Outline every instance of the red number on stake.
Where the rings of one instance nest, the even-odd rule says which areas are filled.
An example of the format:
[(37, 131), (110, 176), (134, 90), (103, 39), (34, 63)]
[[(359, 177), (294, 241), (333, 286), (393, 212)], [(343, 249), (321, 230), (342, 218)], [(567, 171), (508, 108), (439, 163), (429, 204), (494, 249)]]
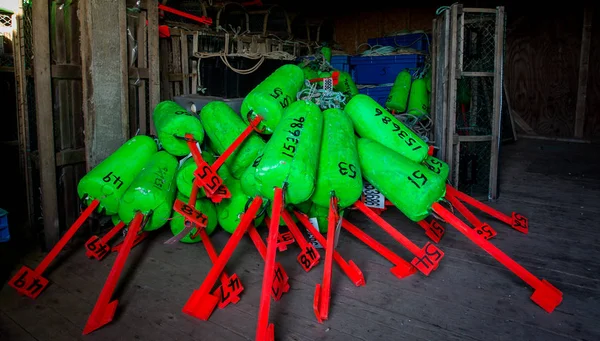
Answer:
[(85, 246), (87, 250), (86, 255), (91, 258), (94, 258), (98, 260), (102, 260), (109, 252), (111, 248), (99, 238), (97, 236), (93, 236), (86, 242)]
[(528, 219), (520, 214), (513, 212), (512, 215), (512, 225), (511, 223), (512, 228), (523, 233), (527, 233), (528, 231)]
[(229, 278), (226, 284), (222, 284), (217, 291), (219, 297), (219, 301), (218, 305), (219, 309), (223, 309), (225, 307), (230, 303), (237, 303), (240, 299), (240, 294), (244, 289), (239, 278), (236, 274), (232, 274)]
[(488, 240), (492, 238), (497, 235), (497, 233), (489, 224), (485, 223), (482, 224), (474, 229), (477, 233), (479, 235)]
[(195, 175), (198, 180), (204, 189), (208, 196), (213, 195), (222, 184), (222, 180), (217, 173), (213, 171), (211, 167), (202, 159), (203, 164), (195, 170)]
[(308, 272), (311, 268), (317, 264), (319, 260), (318, 253), (313, 244), (309, 243), (306, 243), (305, 249), (298, 255), (297, 259), (300, 264), (304, 270)]
[(290, 231), (286, 231), (288, 232), (279, 233), (278, 240), (278, 250), (281, 252), (287, 250), (287, 245), (291, 244), (295, 242), (293, 235)]
[(272, 296), (275, 301), (279, 301), (283, 294), (283, 293), (288, 292), (290, 287), (288, 282), (289, 278), (287, 274), (283, 268), (280, 263), (276, 262), (275, 265), (274, 275), (273, 280), (271, 292)]
[(21, 294), (29, 297), (35, 299), (45, 288), (48, 284), (48, 280), (41, 276), (31, 269), (25, 266), (24, 265), (14, 277), (10, 280), (8, 284)]
[(178, 199), (176, 199), (173, 209), (178, 212), (191, 221), (199, 228), (203, 228), (206, 227), (207, 221), (207, 216), (190, 206), (184, 202)]
[(434, 270), (438, 267), (440, 260), (443, 258), (444, 254), (441, 250), (434, 245), (428, 242), (421, 251), (421, 255), (414, 258), (410, 263), (417, 268), (421, 272), (426, 275), (428, 275)]

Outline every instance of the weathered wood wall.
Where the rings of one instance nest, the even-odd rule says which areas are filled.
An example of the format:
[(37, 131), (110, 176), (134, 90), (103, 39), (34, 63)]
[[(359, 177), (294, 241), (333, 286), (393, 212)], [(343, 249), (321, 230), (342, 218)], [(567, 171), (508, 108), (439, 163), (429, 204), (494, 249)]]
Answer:
[[(580, 1), (570, 6), (525, 6), (515, 1), (505, 1), (507, 22), (504, 79), (512, 108), (533, 130), (536, 134), (543, 136), (573, 138), (575, 129), (575, 117), (579, 80), (579, 73), (584, 5)], [(430, 31), (436, 7), (424, 8), (387, 8), (362, 12), (349, 12), (335, 16), (335, 40), (348, 55), (364, 51), (368, 46), (360, 44), (366, 43), (368, 38), (380, 37), (395, 31), (410, 30), (419, 30)], [(592, 15), (597, 20), (592, 26), (583, 139), (600, 139), (600, 112), (594, 109), (600, 105), (600, 26), (598, 22), (599, 11), (595, 9)], [(494, 8), (497, 4), (487, 1), (465, 1), (464, 7)]]
[[(574, 136), (575, 114), (578, 88), (580, 55), (582, 38), (583, 6), (568, 6), (539, 8), (535, 10), (523, 10), (513, 6), (507, 10), (507, 30), (505, 72), (505, 80), (512, 107), (538, 135), (569, 138)], [(592, 32), (592, 52), (590, 56), (585, 132), (584, 137), (589, 138), (600, 135), (600, 113), (592, 109), (599, 104), (600, 82), (598, 61), (600, 61), (600, 44), (595, 40)]]
[(80, 33), (80, 25), (77, 14), (79, 7), (79, 1), (75, 0), (70, 2), (52, 1), (50, 8), (50, 44), (52, 84), (54, 135), (56, 154), (56, 169), (60, 231), (62, 231), (72, 224), (79, 214), (79, 208), (76, 188), (79, 180), (85, 173), (84, 132), (82, 105), (81, 59), (79, 39)]
[(335, 40), (343, 49), (347, 54), (354, 54), (364, 50), (369, 47), (361, 44), (366, 43), (369, 38), (381, 37), (394, 32), (408, 30), (406, 31), (422, 30), (426, 32), (431, 32), (432, 26), (432, 21), (435, 15), (435, 7), (429, 8), (396, 8), (376, 10), (369, 10), (359, 13), (346, 13), (335, 17)]

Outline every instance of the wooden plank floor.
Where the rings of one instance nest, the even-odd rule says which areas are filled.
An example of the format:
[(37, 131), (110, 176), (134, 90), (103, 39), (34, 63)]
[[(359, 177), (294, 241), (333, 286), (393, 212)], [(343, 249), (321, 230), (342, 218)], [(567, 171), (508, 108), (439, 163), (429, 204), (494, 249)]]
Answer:
[[(439, 246), (446, 255), (439, 268), (428, 277), (417, 274), (400, 281), (389, 272), (390, 264), (347, 233), (342, 232), (338, 249), (343, 256), (356, 262), (365, 274), (367, 285), (357, 289), (334, 266), (332, 303), (329, 320), (320, 325), (313, 315), (312, 302), (315, 285), (321, 281), (323, 263), (306, 274), (295, 261), (299, 249), (294, 246), (277, 256), (289, 274), (291, 289), (280, 301), (272, 304), (271, 315), (278, 340), (579, 340), (600, 340), (600, 230), (595, 218), (600, 214), (600, 161), (597, 146), (530, 140), (522, 140), (502, 147), (500, 199), (491, 205), (505, 212), (518, 211), (530, 218), (530, 234), (523, 235), (491, 219), (484, 218), (500, 233), (492, 242), (539, 277), (547, 279), (565, 293), (563, 303), (550, 315), (528, 299), (533, 290), (450, 226)], [(201, 245), (162, 245), (171, 234), (166, 229), (134, 249), (115, 297), (119, 299), (117, 315), (112, 323), (84, 337), (81, 333), (114, 259), (114, 255), (101, 262), (87, 259), (81, 247), (47, 273), (52, 283), (36, 301), (21, 297), (5, 284), (0, 292), (0, 340), (254, 340), (263, 267), (263, 262), (247, 237), (243, 239), (227, 269), (238, 274), (246, 288), (240, 303), (215, 312), (209, 321), (198, 321), (180, 312), (192, 291), (197, 288), (210, 268), (210, 263)], [(353, 211), (349, 219), (406, 259), (410, 259), (408, 252), (360, 214)], [(403, 217), (398, 211), (390, 209), (382, 215), (418, 245), (424, 245), (427, 239), (420, 228)], [(32, 253), (20, 260), (24, 264), (35, 267), (41, 259), (42, 254)], [(221, 232), (214, 235), (214, 243), (221, 249), (229, 235)]]

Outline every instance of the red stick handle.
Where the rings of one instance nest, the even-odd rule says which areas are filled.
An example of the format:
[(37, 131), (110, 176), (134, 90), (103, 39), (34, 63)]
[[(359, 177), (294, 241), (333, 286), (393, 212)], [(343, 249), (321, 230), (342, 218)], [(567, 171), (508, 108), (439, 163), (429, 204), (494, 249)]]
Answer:
[(43, 273), (54, 259), (56, 258), (60, 251), (64, 248), (67, 243), (74, 235), (99, 204), (99, 199), (94, 199), (86, 209), (82, 213), (73, 224), (54, 246), (51, 250), (37, 267), (34, 271), (37, 275), (42, 275)]
[(333, 253), (335, 246), (335, 230), (339, 216), (337, 210), (337, 199), (332, 198), (329, 209), (328, 218), (327, 246), (326, 250), (323, 279), (321, 290), (321, 294), (319, 311), (321, 320), (327, 320), (329, 312), (331, 289), (333, 258)]
[(277, 246), (277, 241), (280, 217), (283, 206), (282, 189), (276, 186), (274, 195), (268, 239), (264, 273), (261, 294), (257, 328), (256, 333), (256, 341), (262, 341), (266, 340), (268, 331), (268, 323), (270, 307), (271, 291), (274, 275), (274, 271)]
[(474, 230), (468, 227), (467, 225), (438, 203), (434, 203), (432, 206), (433, 211), (439, 215), (474, 243), (488, 253), (499, 262), (532, 287), (536, 288), (542, 285), (541, 281), (535, 276), (499, 249), (493, 244), (477, 234)]
[(495, 218), (511, 226), (512, 224), (512, 218), (503, 213), (488, 206), (466, 194), (461, 192), (449, 185), (446, 185), (447, 192), (456, 198), (476, 208), (481, 211), (486, 213)]
[(359, 200), (355, 202), (354, 206), (366, 215), (370, 219), (374, 222), (389, 234), (396, 240), (417, 257), (419, 255), (421, 250), (411, 241), (396, 229), (392, 226), (370, 209)]
[(409, 263), (379, 242), (367, 234), (359, 228), (345, 219), (342, 219), (342, 227), (375, 251), (392, 263), (396, 265), (405, 265), (410, 266), (410, 263)]
[(215, 171), (217, 171), (227, 159), (244, 141), (261, 121), (263, 117), (259, 116), (256, 116), (245, 129), (234, 141), (216, 160), (211, 167)]
[(144, 216), (141, 212), (137, 212), (134, 218), (131, 222), (126, 236), (121, 249), (117, 256), (93, 309), (84, 328), (83, 334), (85, 335), (95, 330), (112, 321), (118, 302), (118, 300), (110, 301), (116, 287), (122, 271), (132, 248), (135, 240), (140, 230), (142, 221)]
[(112, 228), (108, 233), (103, 236), (100, 240), (103, 244), (107, 244), (116, 234), (124, 228), (125, 224), (124, 222), (120, 221), (117, 225)]
[(241, 239), (246, 232), (248, 227), (256, 215), (262, 203), (262, 199), (259, 197), (255, 197), (247, 211), (243, 215), (237, 228), (230, 238), (203, 282), (198, 290), (194, 292), (183, 308), (183, 312), (192, 316), (201, 317), (197, 315), (198, 304), (201, 304), (201, 300), (208, 295), (215, 284), (217, 280)]

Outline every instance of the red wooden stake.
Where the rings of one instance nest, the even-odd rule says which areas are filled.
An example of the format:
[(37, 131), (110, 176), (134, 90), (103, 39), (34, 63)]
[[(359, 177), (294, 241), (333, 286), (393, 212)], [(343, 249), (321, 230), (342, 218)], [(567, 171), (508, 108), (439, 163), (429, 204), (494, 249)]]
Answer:
[(97, 236), (93, 236), (86, 242), (85, 246), (87, 250), (85, 255), (89, 258), (94, 258), (98, 260), (102, 260), (110, 251), (110, 247), (108, 243), (116, 234), (124, 228), (125, 224), (121, 221), (108, 232), (101, 238)]
[(497, 233), (489, 224), (481, 222), (466, 206), (451, 193), (447, 193), (445, 197), (450, 203), (461, 215), (467, 219), (477, 233), (484, 238), (489, 240), (490, 239), (497, 235)]
[[(365, 285), (365, 281), (364, 276), (362, 272), (358, 267), (352, 260), (348, 261), (344, 260), (338, 251), (334, 250), (333, 257), (334, 261), (339, 265), (342, 270), (355, 286), (361, 286)], [(311, 223), (308, 217), (304, 214), (294, 210), (294, 213), (299, 220), (325, 249), (327, 248), (327, 241), (323, 236)]]
[(23, 266), (10, 280), (8, 284), (16, 290), (19, 294), (27, 296), (34, 299), (45, 289), (48, 284), (48, 280), (42, 276), (44, 272), (82, 225), (83, 223), (96, 208), (99, 204), (99, 200), (95, 199), (90, 204), (82, 213), (78, 218), (46, 256), (38, 266), (33, 270), (26, 266)]
[(461, 192), (449, 185), (446, 185), (447, 193), (449, 193), (456, 198), (495, 218), (500, 221), (501, 221), (510, 226), (514, 229), (525, 234), (529, 233), (528, 232), (528, 219), (520, 214), (512, 211), (512, 216), (510, 217), (499, 211), (477, 200), (462, 192)]
[(401, 233), (375, 213), (367, 207), (359, 200), (353, 205), (357, 208), (375, 223), (412, 253), (415, 257), (411, 262), (419, 271), (427, 276), (438, 267), (440, 261), (443, 257), (444, 253), (434, 245), (429, 242), (421, 249)]
[(345, 219), (342, 219), (342, 227), (374, 250), (393, 264), (395, 265), (390, 271), (397, 277), (400, 279), (404, 278), (416, 273), (417, 269), (409, 263), (373, 238), (360, 229), (356, 226)]
[(159, 3), (158, 5), (158, 9), (163, 11), (172, 13), (185, 18), (195, 21), (199, 23), (208, 25), (212, 25), (213, 21), (210, 17), (204, 17), (206, 16), (199, 17), (170, 7), (163, 5)]
[[(144, 231), (136, 236), (133, 243), (132, 248), (136, 246), (140, 243), (145, 239), (146, 239), (149, 234), (149, 232)], [(119, 242), (111, 248), (111, 252), (119, 252), (121, 249), (123, 245), (123, 242)]]
[(531, 299), (550, 314), (562, 301), (563, 295), (561, 291), (544, 279), (540, 280), (535, 276), (503, 252), (490, 242), (480, 236), (463, 222), (438, 203), (434, 203), (432, 206), (433, 211), (439, 215), (474, 243), (481, 248), (534, 289)]
[[(220, 277), (221, 281), (221, 285), (212, 293), (215, 294), (220, 298), (218, 304), (219, 309), (223, 309), (230, 303), (237, 304), (240, 300), (240, 295), (244, 288), (237, 274), (230, 276), (223, 270)], [(197, 226), (197, 231), (193, 238), (199, 235), (206, 251), (211, 261), (214, 265), (218, 258), (218, 255), (214, 247), (204, 226)], [(199, 188), (193, 185), (189, 200), (188, 205), (195, 208)]]
[(293, 220), (289, 213), (284, 209), (281, 214), (284, 221), (293, 235), (295, 239), (302, 251), (297, 257), (297, 260), (306, 272), (310, 271), (315, 265), (317, 265), (320, 259), (320, 255), (316, 249), (313, 244), (308, 242)]
[(429, 224), (426, 220), (422, 220), (418, 222), (418, 225), (424, 229), (426, 234), (430, 239), (436, 243), (439, 243), (445, 232), (445, 230), (436, 220), (432, 220), (431, 224), (430, 222)]
[(260, 116), (256, 116), (245, 129), (233, 142), (217, 159), (212, 165), (212, 169), (216, 171), (224, 164), (227, 159), (243, 142), (256, 128), (263, 118)]
[(141, 228), (142, 221), (144, 217), (143, 213), (137, 212), (134, 218), (131, 222), (121, 250), (118, 254), (100, 294), (83, 330), (83, 335), (87, 335), (93, 331), (98, 329), (112, 321), (119, 300), (110, 301), (128, 257), (133, 246), (134, 240)]
[(316, 316), (319, 323), (323, 323), (323, 321), (328, 319), (329, 309), (330, 303), (331, 285), (333, 258), (333, 254), (335, 246), (335, 232), (338, 220), (340, 219), (337, 209), (338, 200), (333, 196), (331, 197), (328, 218), (328, 227), (326, 245), (326, 251), (324, 269), (323, 280), (322, 285), (316, 284), (315, 293), (313, 304), (313, 308)]
[(274, 327), (269, 323), (270, 299), (270, 293), (274, 277), (274, 270), (277, 247), (277, 240), (280, 217), (283, 206), (282, 188), (276, 187), (272, 207), (271, 219), (267, 244), (267, 249), (261, 294), (257, 328), (256, 333), (256, 341), (274, 340)]
[(196, 144), (196, 142), (191, 134), (186, 134), (187, 143), (193, 158), (197, 166), (195, 173), (195, 179), (194, 184), (198, 183), (200, 187), (204, 189), (206, 196), (214, 202), (218, 203), (224, 198), (230, 198), (231, 194), (224, 184), (216, 169), (212, 168), (202, 157), (201, 153)]
[(204, 280), (199, 289), (194, 291), (186, 303), (183, 308), (183, 312), (187, 314), (203, 320), (208, 320), (219, 298), (211, 294), (210, 291), (214, 286), (229, 259), (232, 255), (241, 239), (246, 232), (248, 227), (256, 215), (262, 204), (262, 199), (259, 197), (255, 197), (247, 211), (243, 215), (237, 228), (230, 238), (220, 254), (218, 258)]
[[(289, 277), (279, 262), (275, 262), (275, 273), (273, 282), (271, 290), (271, 295), (275, 301), (279, 301), (283, 294), (289, 291)], [(250, 225), (248, 229), (248, 233), (250, 237), (262, 258), (266, 260), (267, 247), (254, 226)]]
[[(295, 241), (293, 234), (289, 231), (285, 232), (279, 232), (278, 239), (278, 252), (282, 252), (287, 250), (287, 246), (294, 243)], [(264, 220), (267, 226), (270, 226), (271, 221), (269, 217), (265, 216)]]

